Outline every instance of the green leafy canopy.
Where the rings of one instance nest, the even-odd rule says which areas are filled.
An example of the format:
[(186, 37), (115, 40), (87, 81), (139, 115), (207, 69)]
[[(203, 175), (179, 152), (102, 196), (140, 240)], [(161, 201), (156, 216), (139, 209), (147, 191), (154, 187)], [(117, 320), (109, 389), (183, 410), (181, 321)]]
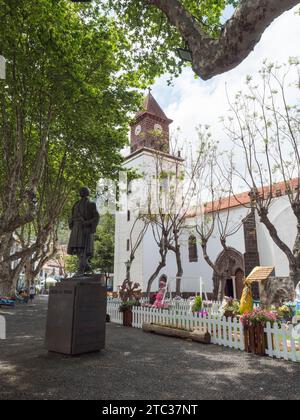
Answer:
[[(177, 48), (181, 47), (185, 47), (185, 43), (176, 28), (170, 24), (165, 14), (146, 0), (98, 0), (97, 3), (108, 13), (113, 12), (118, 18), (118, 23), (119, 27), (126, 31), (128, 40), (134, 46), (131, 51), (131, 55), (140, 71), (145, 71), (149, 78), (154, 78), (165, 73), (170, 73), (176, 76), (180, 73), (184, 64), (179, 59), (176, 53)], [(226, 8), (229, 6), (236, 7), (240, 1), (234, 0), (180, 0), (185, 9), (192, 14), (195, 19), (209, 35), (217, 37), (222, 29), (222, 17)]]
[[(91, 4), (76, 4), (66, 0), (0, 0), (0, 52), (7, 60), (7, 79), (0, 82), (0, 192), (4, 192), (0, 202), (0, 211), (4, 205), (12, 174), (18, 158), (18, 167), (16, 171), (20, 180), (13, 192), (16, 196), (15, 205), (20, 208), (24, 205), (24, 191), (28, 190), (42, 158), (46, 169), (38, 186), (38, 196), (46, 183), (50, 186), (53, 194), (65, 191), (74, 196), (81, 185), (86, 183), (93, 189), (100, 176), (114, 177), (122, 161), (120, 151), (128, 140), (128, 125), (131, 117), (140, 105), (142, 90), (150, 81), (131, 65), (132, 60), (130, 53), (132, 46), (127, 35), (117, 24), (114, 17), (106, 15), (102, 9)], [(41, 155), (41, 144), (45, 144), (45, 149)]]

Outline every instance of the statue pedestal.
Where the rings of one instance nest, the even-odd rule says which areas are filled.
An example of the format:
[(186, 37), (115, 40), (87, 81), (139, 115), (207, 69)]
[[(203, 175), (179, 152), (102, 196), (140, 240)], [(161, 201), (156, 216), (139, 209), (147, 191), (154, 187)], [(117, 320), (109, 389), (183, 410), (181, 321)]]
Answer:
[(99, 276), (88, 276), (68, 279), (56, 285), (54, 288), (50, 289), (46, 333), (46, 347), (48, 351), (69, 355), (76, 355), (86, 353), (99, 351), (105, 347), (106, 311), (106, 288), (101, 285)]

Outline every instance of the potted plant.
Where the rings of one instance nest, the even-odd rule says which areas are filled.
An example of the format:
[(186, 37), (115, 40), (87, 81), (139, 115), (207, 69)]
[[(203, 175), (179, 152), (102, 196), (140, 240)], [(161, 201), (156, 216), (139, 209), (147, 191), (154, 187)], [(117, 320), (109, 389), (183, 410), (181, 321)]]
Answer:
[(277, 315), (275, 312), (263, 310), (259, 308), (257, 308), (253, 311), (245, 314), (241, 316), (241, 321), (244, 327), (245, 347), (245, 351), (249, 353), (253, 353), (257, 355), (264, 356), (266, 355), (267, 340), (264, 330), (267, 322), (273, 323), (277, 321)]
[(239, 301), (235, 300), (231, 298), (226, 298), (223, 303), (222, 306), (219, 311), (220, 315), (220, 316), (228, 318), (234, 318), (239, 316), (240, 314), (240, 306)]
[(123, 314), (123, 326), (132, 327), (133, 315), (132, 310), (134, 306), (140, 306), (141, 291), (140, 284), (136, 282), (133, 282), (129, 280), (125, 280), (122, 285), (119, 289), (119, 294), (121, 298), (122, 302), (119, 309)]
[(196, 296), (193, 303), (192, 310), (193, 313), (199, 313), (201, 311), (202, 307), (202, 300), (201, 296)]
[(140, 306), (140, 302), (136, 301), (125, 301), (127, 302), (122, 302), (119, 309), (123, 314), (123, 326), (130, 327), (132, 327), (133, 315), (133, 314), (132, 310), (134, 306)]
[(286, 304), (282, 306), (277, 310), (279, 320), (283, 322), (291, 322), (293, 318), (295, 313), (295, 309), (294, 306), (287, 304)]

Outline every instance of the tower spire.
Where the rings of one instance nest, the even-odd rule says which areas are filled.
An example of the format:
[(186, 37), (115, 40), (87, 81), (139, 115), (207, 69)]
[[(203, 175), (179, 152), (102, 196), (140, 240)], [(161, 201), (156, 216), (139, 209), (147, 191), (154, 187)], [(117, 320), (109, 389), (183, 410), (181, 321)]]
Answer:
[(163, 151), (169, 154), (169, 126), (173, 121), (169, 119), (152, 94), (152, 88), (148, 87), (148, 94), (144, 101), (143, 108), (136, 114), (135, 119), (131, 126), (131, 151), (132, 153), (139, 149), (145, 148)]

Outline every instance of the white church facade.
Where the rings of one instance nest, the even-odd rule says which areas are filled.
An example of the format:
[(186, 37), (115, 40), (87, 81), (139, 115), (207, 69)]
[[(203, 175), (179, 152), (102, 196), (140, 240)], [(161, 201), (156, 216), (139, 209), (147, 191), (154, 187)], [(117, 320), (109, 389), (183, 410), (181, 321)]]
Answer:
[[(251, 203), (248, 192), (239, 195), (220, 210), (220, 217), (226, 217), (230, 210), (230, 222), (234, 227), (239, 219), (243, 222), (239, 230), (226, 241), (230, 251), (225, 252), (220, 242), (219, 234), (216, 230), (208, 243), (208, 253), (212, 261), (217, 264), (219, 270), (226, 279), (225, 294), (237, 298), (241, 297), (243, 286), (243, 280), (257, 265), (274, 267), (274, 275), (280, 277), (289, 277), (289, 265), (285, 254), (275, 245), (268, 232), (255, 213), (244, 206)], [(124, 168), (132, 169), (143, 176), (151, 177), (155, 172), (155, 164), (157, 153), (161, 155), (166, 168), (179, 167), (185, 163), (180, 157), (170, 155), (169, 138), (169, 126), (172, 122), (165, 114), (150, 92), (145, 101), (143, 110), (136, 117), (131, 127), (131, 152), (124, 162)], [(203, 257), (201, 246), (197, 240), (191, 243), (191, 230), (187, 229), (180, 235), (180, 245), (183, 269), (183, 275), (181, 283), (181, 292), (186, 295), (200, 292), (200, 278), (203, 285), (203, 291), (212, 296), (219, 281)], [(114, 279), (114, 290), (116, 291), (126, 277), (126, 264), (130, 255), (130, 234), (135, 223), (135, 219), (127, 207), (116, 213), (115, 250)], [(149, 279), (157, 267), (160, 260), (159, 249), (154, 237), (151, 227), (146, 233), (137, 249), (131, 269), (131, 279), (141, 285), (143, 292), (146, 292)], [(270, 210), (269, 218), (275, 226), (284, 242), (292, 248), (296, 238), (296, 219), (290, 205), (290, 201), (285, 194), (285, 188), (284, 184), (278, 185), (277, 196)], [(166, 266), (162, 269), (153, 283), (151, 291), (157, 291), (161, 276), (168, 279), (169, 288), (175, 293), (177, 267), (175, 254), (170, 251), (167, 255)], [(192, 215), (185, 221), (187, 225), (193, 226), (195, 222)], [(162, 133), (159, 145), (154, 134), (155, 130)], [(132, 194), (130, 185), (126, 194)]]

